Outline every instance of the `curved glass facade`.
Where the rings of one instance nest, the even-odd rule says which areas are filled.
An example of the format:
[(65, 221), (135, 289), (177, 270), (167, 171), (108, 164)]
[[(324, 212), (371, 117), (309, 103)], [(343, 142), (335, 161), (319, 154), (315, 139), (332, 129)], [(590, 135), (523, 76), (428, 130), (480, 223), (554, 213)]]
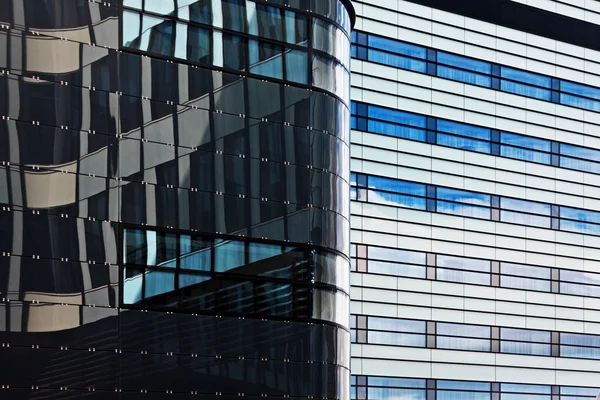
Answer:
[(349, 283), (350, 263), (349, 224), (350, 34), (353, 12), (347, 0), (110, 0), (102, 3), (10, 0), (10, 6), (0, 13), (0, 235), (0, 357), (11, 362), (1, 367), (0, 397), (15, 399), (68, 398), (128, 399), (197, 396), (227, 398), (292, 397), (349, 399)]

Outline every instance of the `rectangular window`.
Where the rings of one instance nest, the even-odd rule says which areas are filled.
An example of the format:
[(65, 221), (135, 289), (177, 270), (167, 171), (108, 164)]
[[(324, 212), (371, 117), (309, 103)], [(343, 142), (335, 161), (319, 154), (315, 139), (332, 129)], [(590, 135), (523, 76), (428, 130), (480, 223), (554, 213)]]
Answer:
[(368, 176), (368, 187), (372, 189), (382, 190), (392, 192), (412, 195), (415, 196), (425, 197), (426, 193), (426, 185), (417, 183), (408, 182), (390, 178), (372, 176)]
[(377, 344), (385, 344), (416, 347), (425, 347), (425, 321), (418, 321), (398, 319), (375, 317), (368, 317), (368, 343)]
[(369, 246), (369, 251), (368, 272), (371, 273), (398, 276), (425, 278), (426, 273), (425, 266), (426, 257), (425, 253), (393, 249), (384, 248), (373, 246)]
[(506, 328), (501, 328), (501, 343), (500, 350), (504, 353), (522, 354), (537, 355), (551, 355), (551, 332), (530, 330)]
[(527, 161), (545, 164), (551, 164), (551, 157), (550, 153), (551, 149), (551, 141), (540, 139), (510, 133), (502, 132), (501, 135), (501, 156), (511, 158)]
[(439, 187), (437, 190), (437, 200), (445, 200), (460, 203), (476, 205), (488, 207), (490, 206), (490, 196), (485, 194), (478, 193), (454, 189)]
[(437, 144), (468, 150), (486, 153), (490, 154), (490, 146), (491, 130), (489, 129), (474, 126), (441, 119), (437, 119)]
[(437, 323), (436, 328), (437, 338), (436, 336), (437, 343), (436, 348), (445, 349), (464, 350), (483, 351), (487, 352), (490, 351), (490, 340), (491, 332), (490, 327), (473, 325), (442, 323)]
[(423, 47), (406, 43), (400, 42), (396, 40), (370, 34), (368, 36), (368, 46), (373, 48), (386, 51), (392, 53), (408, 56), (414, 58), (425, 60), (426, 59), (427, 49)]
[(437, 68), (437, 75), (449, 79), (462, 82), (487, 87), (491, 87), (491, 64), (469, 58), (438, 51), (437, 54), (437, 60), (439, 64)]
[(501, 90), (521, 95), (550, 101), (551, 99), (551, 78), (532, 73), (514, 69), (507, 67), (501, 67), (501, 77), (506, 79), (501, 80)]
[(551, 221), (550, 217), (551, 213), (551, 206), (547, 204), (508, 198), (501, 198), (501, 208), (502, 208), (500, 220), (504, 222), (516, 223), (549, 228)]
[(568, 333), (560, 333), (560, 352), (561, 356), (566, 357), (596, 359), (600, 359), (600, 336)]
[(465, 283), (488, 285), (490, 284), (490, 261), (440, 255), (437, 256), (437, 280)]
[(507, 263), (501, 263), (500, 269), (501, 273), (500, 282), (501, 287), (542, 291), (550, 292), (551, 288), (551, 272), (550, 268), (539, 267)]
[(560, 292), (562, 293), (593, 297), (600, 297), (600, 274), (579, 271), (565, 270), (560, 270)]
[(466, 399), (473, 400), (491, 400), (491, 389), (489, 383), (481, 382), (451, 381), (439, 380), (437, 382), (436, 400), (462, 400)]

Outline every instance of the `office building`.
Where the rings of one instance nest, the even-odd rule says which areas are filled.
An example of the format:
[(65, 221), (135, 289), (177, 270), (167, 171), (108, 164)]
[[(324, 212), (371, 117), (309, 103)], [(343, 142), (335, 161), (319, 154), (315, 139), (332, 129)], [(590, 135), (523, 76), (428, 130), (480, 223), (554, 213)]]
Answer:
[(352, 399), (507, 399), (572, 400), (595, 399), (600, 387), (600, 47), (600, 2), (588, 0), (551, 0), (529, 1), (493, 0), (354, 0), (357, 20), (352, 36), (351, 249)]
[(72, 0), (5, 0), (0, 8), (0, 361), (0, 399), (213, 399), (303, 398), (348, 399), (350, 387), (349, 274), (349, 215), (350, 33), (355, 15), (349, 0)]

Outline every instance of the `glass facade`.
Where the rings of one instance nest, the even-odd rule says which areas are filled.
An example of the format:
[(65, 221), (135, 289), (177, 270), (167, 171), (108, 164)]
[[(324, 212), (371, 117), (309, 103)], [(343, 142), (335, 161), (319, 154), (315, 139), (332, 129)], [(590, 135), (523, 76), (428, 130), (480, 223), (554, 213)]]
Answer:
[(9, 0), (8, 12), (0, 11), (0, 261), (0, 358), (4, 359), (0, 396), (13, 399), (62, 398), (126, 399), (200, 396), (204, 398), (272, 397), (349, 399), (349, 249), (349, 140), (350, 112), (349, 85), (350, 33), (354, 12), (348, 0), (271, 1), (229, 0), (111, 0), (103, 2)]

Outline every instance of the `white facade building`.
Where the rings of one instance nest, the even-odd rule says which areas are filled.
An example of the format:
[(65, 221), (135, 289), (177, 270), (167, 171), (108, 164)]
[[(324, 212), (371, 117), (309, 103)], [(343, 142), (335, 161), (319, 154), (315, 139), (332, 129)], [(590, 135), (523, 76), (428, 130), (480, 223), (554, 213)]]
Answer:
[(409, 400), (486, 399), (582, 400), (596, 398), (600, 385), (600, 1), (590, 0), (444, 0), (353, 0), (358, 15), (352, 46), (352, 194), (351, 213), (353, 270), (351, 278), (352, 374), (352, 398)]

